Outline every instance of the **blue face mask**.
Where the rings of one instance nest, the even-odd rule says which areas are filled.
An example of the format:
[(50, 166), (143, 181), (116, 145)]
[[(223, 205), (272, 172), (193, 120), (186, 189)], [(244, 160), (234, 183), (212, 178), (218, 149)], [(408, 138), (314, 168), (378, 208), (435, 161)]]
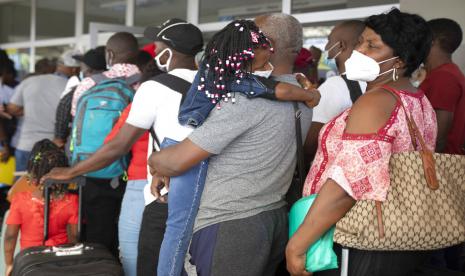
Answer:
[(332, 71), (337, 72), (338, 72), (338, 70), (335, 58), (342, 52), (340, 51), (335, 55), (331, 58), (329, 58), (329, 52), (337, 46), (340, 42), (336, 42), (336, 43), (332, 45), (329, 49), (324, 51), (323, 54), (323, 63), (331, 69)]

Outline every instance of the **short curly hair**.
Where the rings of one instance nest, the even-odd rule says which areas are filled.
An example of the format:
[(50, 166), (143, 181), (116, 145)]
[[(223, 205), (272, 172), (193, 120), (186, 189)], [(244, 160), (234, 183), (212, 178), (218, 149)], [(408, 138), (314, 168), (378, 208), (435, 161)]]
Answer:
[(384, 43), (393, 49), (394, 55), (399, 57), (406, 65), (404, 76), (409, 77), (420, 65), (425, 60), (429, 53), (432, 41), (432, 33), (426, 21), (418, 15), (406, 13), (402, 12), (395, 8), (387, 13), (370, 16), (365, 21), (366, 27), (373, 29), (376, 33), (380, 35)]

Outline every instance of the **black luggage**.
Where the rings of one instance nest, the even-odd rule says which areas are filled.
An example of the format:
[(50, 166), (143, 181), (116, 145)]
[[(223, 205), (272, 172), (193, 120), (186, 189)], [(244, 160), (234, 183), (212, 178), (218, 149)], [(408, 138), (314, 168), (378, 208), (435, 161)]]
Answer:
[[(69, 276), (81, 275), (122, 276), (123, 272), (122, 267), (116, 259), (107, 248), (100, 244), (84, 243), (79, 243), (75, 244), (65, 245), (51, 247), (49, 246), (40, 246), (28, 248), (22, 251), (15, 257), (12, 276), (60, 276), (64, 275)], [(44, 235), (44, 244), (48, 237), (48, 225), (49, 203), (50, 198), (49, 193), (49, 186), (59, 182), (52, 180), (47, 180), (44, 185), (45, 186)], [(79, 207), (78, 238), (81, 233), (82, 203), (82, 188), (85, 183), (84, 177), (80, 177), (68, 182), (77, 184), (79, 191)]]

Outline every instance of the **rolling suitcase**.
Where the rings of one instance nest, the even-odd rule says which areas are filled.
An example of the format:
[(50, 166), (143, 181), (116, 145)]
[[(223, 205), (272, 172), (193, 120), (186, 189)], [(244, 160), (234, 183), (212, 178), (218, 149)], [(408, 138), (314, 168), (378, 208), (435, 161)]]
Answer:
[[(123, 276), (123, 271), (121, 265), (105, 246), (99, 244), (83, 243), (55, 246), (38, 246), (25, 249), (16, 256), (14, 262), (12, 276), (56, 276), (61, 275), (71, 276), (80, 275)], [(52, 180), (47, 180), (44, 185), (45, 191), (44, 199), (45, 203), (44, 218), (44, 244), (48, 237), (48, 229), (49, 203), (50, 199), (49, 186), (59, 182)], [(79, 177), (67, 183), (77, 183), (79, 192), (79, 208), (78, 237), (80, 238), (81, 231), (82, 211), (82, 189), (86, 179)]]

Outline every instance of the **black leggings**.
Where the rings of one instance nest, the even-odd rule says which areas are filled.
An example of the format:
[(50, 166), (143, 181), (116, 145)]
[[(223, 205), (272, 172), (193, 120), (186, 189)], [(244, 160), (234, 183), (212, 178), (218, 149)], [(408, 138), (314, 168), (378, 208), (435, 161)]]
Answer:
[[(370, 251), (354, 249), (349, 249), (348, 276), (404, 276), (417, 275), (413, 272), (419, 267), (429, 260), (432, 253), (431, 251)], [(340, 276), (341, 255), (342, 247), (335, 243), (334, 249), (338, 257), (338, 269), (331, 270), (315, 273), (316, 276)]]
[(145, 207), (143, 215), (139, 237), (137, 267), (137, 276), (152, 276), (157, 275), (157, 270), (160, 247), (163, 240), (168, 213), (167, 204), (161, 203), (155, 201)]

